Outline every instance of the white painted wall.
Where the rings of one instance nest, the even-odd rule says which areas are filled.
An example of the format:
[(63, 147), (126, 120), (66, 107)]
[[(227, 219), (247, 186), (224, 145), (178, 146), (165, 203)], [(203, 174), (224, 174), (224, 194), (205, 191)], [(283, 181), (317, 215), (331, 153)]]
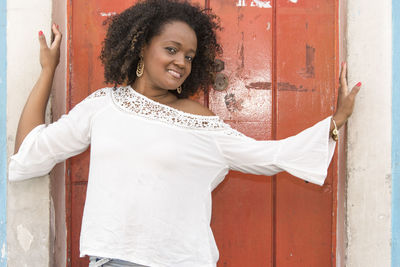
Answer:
[[(13, 154), (15, 134), (20, 115), (29, 93), (38, 77), (40, 72), (38, 31), (42, 29), (49, 40), (51, 21), (51, 0), (7, 0), (7, 12), (7, 60), (8, 64), (7, 77), (7, 124), (8, 152), (9, 156)], [(7, 228), (8, 256), (8, 267), (42, 267), (49, 266), (49, 212), (50, 208), (49, 193), (49, 177), (44, 177), (21, 182), (8, 184), (8, 206), (7, 213), (8, 217)]]
[(391, 1), (359, 0), (348, 1), (347, 40), (349, 71), (349, 79), (351, 86), (360, 81), (364, 84), (358, 96), (354, 114), (349, 122), (348, 135), (348, 175), (347, 198), (347, 236), (348, 240), (347, 257), (347, 267), (359, 266), (366, 267), (391, 266), (391, 177), (391, 91), (392, 71), (391, 60), (392, 55), (391, 22)]

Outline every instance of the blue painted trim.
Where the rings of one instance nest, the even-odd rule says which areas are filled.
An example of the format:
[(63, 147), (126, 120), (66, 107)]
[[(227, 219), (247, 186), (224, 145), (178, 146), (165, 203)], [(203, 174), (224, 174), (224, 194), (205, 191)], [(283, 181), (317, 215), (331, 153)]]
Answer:
[(6, 74), (7, 57), (6, 46), (6, 28), (7, 0), (0, 0), (0, 267), (7, 267), (7, 241), (6, 223), (7, 205), (6, 201), (7, 193), (7, 180), (6, 176), (7, 170), (7, 155), (6, 122), (6, 101), (7, 97)]
[(400, 266), (400, 0), (392, 0), (392, 27), (393, 37), (392, 74), (392, 141), (392, 258), (392, 267), (396, 267)]

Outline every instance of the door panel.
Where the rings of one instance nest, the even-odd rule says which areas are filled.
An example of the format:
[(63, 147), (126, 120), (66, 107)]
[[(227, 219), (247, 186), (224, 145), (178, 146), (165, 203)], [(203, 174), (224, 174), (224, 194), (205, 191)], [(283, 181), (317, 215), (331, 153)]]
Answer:
[[(218, 34), (224, 53), (222, 59), (225, 63), (225, 69), (222, 73), (228, 77), (230, 83), (225, 91), (211, 90), (209, 100), (211, 109), (233, 127), (249, 136), (260, 140), (271, 139), (272, 125), (271, 121), (272, 101), (272, 9), (264, 8), (238, 7), (241, 3), (229, 0), (210, 0), (210, 6), (214, 12), (220, 16), (223, 31)], [(264, 177), (253, 175), (248, 175), (237, 172), (231, 172), (221, 184), (213, 191), (212, 227), (220, 253), (219, 266), (269, 266), (272, 261), (272, 188), (271, 177)]]
[[(259, 140), (280, 139), (294, 134), (331, 114), (334, 108), (337, 55), (336, 44), (336, 20), (337, 0), (288, 1), (240, 0), (199, 0), (191, 1), (210, 8), (221, 18), (222, 32), (217, 33), (225, 54), (220, 58), (226, 65), (221, 72), (230, 82), (224, 91), (213, 87), (208, 94), (200, 93), (192, 98), (207, 106), (233, 127), (247, 135)], [(262, 267), (273, 266), (335, 266), (336, 196), (337, 171), (335, 158), (324, 187), (308, 184), (285, 173), (270, 177), (230, 172), (226, 178), (213, 192), (212, 228), (220, 251), (218, 266)], [(103, 86), (103, 70), (99, 57), (106, 28), (102, 23), (109, 15), (121, 12), (136, 1), (119, 0), (113, 1), (68, 1), (68, 62), (70, 71), (67, 75), (69, 85), (67, 99), (70, 109), (92, 92)], [(87, 266), (89, 260), (79, 258), (79, 236), (88, 175), (89, 150), (82, 154), (67, 161), (66, 188), (67, 192), (68, 266)]]
[[(324, 118), (332, 114), (334, 106), (335, 86), (335, 2), (331, 1), (309, 0), (311, 1), (300, 1), (296, 4), (285, 1), (278, 1), (276, 19), (276, 38), (277, 48), (276, 52), (277, 92), (277, 118), (276, 133), (277, 139), (288, 137)], [(334, 253), (332, 238), (333, 227), (331, 218), (337, 208), (332, 206), (335, 193), (332, 186), (334, 179), (332, 169), (323, 187), (306, 183), (286, 173), (277, 175), (276, 184), (276, 266), (331, 266)]]

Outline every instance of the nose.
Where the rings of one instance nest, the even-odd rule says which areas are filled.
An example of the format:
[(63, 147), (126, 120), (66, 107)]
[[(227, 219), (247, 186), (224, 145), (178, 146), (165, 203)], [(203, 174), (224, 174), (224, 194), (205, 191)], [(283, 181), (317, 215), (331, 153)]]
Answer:
[(176, 66), (178, 66), (180, 68), (184, 68), (185, 66), (185, 55), (177, 55), (177, 57), (176, 57), (174, 62)]

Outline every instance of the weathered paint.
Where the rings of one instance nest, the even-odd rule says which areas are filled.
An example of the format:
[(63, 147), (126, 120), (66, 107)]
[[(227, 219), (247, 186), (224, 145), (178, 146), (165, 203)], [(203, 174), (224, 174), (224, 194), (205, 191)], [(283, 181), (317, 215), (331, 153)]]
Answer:
[(6, 1), (0, 1), (0, 267), (4, 267), (7, 265), (6, 244), (7, 235), (6, 234), (6, 214), (7, 212), (6, 207), (7, 185), (6, 173), (7, 159), (7, 152), (6, 123), (6, 89), (7, 91), (6, 82), (6, 22)]
[[(39, 54), (40, 50), (38, 38), (38, 33), (41, 29), (48, 41), (50, 37), (51, 15), (52, 0), (34, 0), (30, 1), (20, 0), (7, 0), (7, 131), (7, 153), (9, 158), (13, 153), (16, 131), (21, 112), (32, 89), (39, 76), (41, 69), (39, 62)], [(49, 264), (50, 251), (49, 246), (49, 193), (49, 176), (18, 182), (7, 182), (7, 266), (41, 266), (45, 267), (54, 266)], [(49, 111), (46, 115), (47, 123), (49, 118)]]
[(248, 6), (252, 7), (267, 8), (272, 8), (271, 3), (271, 1), (255, 0), (251, 0), (250, 5), (246, 3), (250, 1), (250, 0), (238, 0), (236, 6), (240, 7), (244, 7)]
[[(276, 41), (274, 74), (277, 80), (273, 82), (277, 87), (275, 101), (276, 132), (275, 139), (281, 139), (293, 135), (327, 116), (332, 114), (335, 107), (335, 90), (338, 77), (337, 73), (338, 55), (336, 48), (337, 38), (337, 9), (338, 1), (329, 1), (309, 0), (299, 1), (296, 5), (288, 1), (275, 1), (276, 7)], [(308, 184), (285, 173), (278, 174), (273, 182), (275, 183), (275, 224), (275, 256), (274, 266), (336, 266), (337, 170), (337, 156), (335, 155), (323, 187)]]
[(391, 193), (392, 189), (391, 168), (391, 158), (392, 132), (391, 127), (392, 103), (391, 96), (392, 76), (392, 16), (391, 1), (381, 1), (378, 5), (376, 0), (352, 0), (347, 2), (347, 46), (348, 77), (350, 88), (358, 82), (362, 82), (362, 86), (356, 101), (353, 115), (348, 122), (347, 167), (348, 174), (347, 179), (347, 258), (346, 267), (371, 266), (391, 266)]
[(397, 0), (392, 0), (392, 12), (393, 16), (392, 25), (392, 43), (393, 47), (392, 62), (392, 267), (400, 266), (400, 134), (400, 79), (399, 75), (400, 67), (400, 2)]
[[(335, 85), (337, 81), (336, 22), (337, 1), (330, 0), (322, 4), (317, 0), (309, 1), (299, 1), (293, 10), (294, 3), (273, 1), (231, 0), (199, 1), (200, 4), (211, 7), (221, 18), (221, 24), (224, 30), (218, 34), (223, 45), (225, 68), (220, 72), (229, 78), (229, 86), (223, 90), (211, 90), (205, 101), (212, 110), (235, 128), (256, 139), (266, 139), (283, 138), (296, 133), (332, 113), (335, 102)], [(326, 185), (322, 187), (307, 184), (286, 174), (273, 178), (231, 172), (224, 181), (213, 193), (212, 227), (220, 250), (219, 266), (300, 266), (335, 266), (336, 232), (336, 158), (330, 170)], [(97, 56), (105, 29), (102, 23), (110, 12), (118, 12), (131, 5), (133, 1), (119, 0), (115, 2), (68, 2), (68, 37), (69, 53), (67, 65), (71, 67), (67, 74), (69, 86), (67, 94), (68, 110), (92, 92), (102, 86), (102, 67)], [(66, 186), (68, 234), (68, 262), (73, 266), (88, 264), (86, 259), (80, 259), (78, 247), (88, 170), (89, 152), (67, 160)]]

